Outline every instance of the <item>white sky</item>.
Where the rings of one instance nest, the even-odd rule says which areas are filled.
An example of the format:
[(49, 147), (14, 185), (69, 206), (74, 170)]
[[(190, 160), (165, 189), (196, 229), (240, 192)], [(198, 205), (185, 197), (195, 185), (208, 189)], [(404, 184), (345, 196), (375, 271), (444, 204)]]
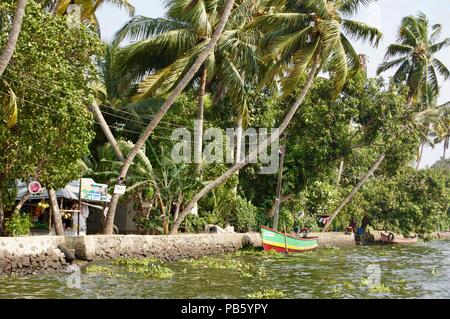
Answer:
[[(413, 14), (417, 14), (420, 11), (424, 12), (428, 17), (432, 24), (439, 23), (443, 25), (444, 29), (442, 38), (450, 37), (450, 0), (379, 0), (378, 2), (362, 9), (354, 19), (368, 23), (377, 27), (382, 31), (384, 36), (378, 48), (375, 49), (363, 44), (357, 43), (354, 45), (358, 52), (367, 54), (369, 59), (369, 76), (375, 76), (377, 67), (383, 60), (386, 47), (391, 43), (395, 42), (398, 28), (402, 17)], [(102, 38), (107, 41), (111, 40), (114, 34), (129, 18), (125, 12), (108, 5), (104, 5), (98, 15), (102, 33)], [(162, 4), (162, 0), (129, 0), (136, 8), (136, 14), (152, 17), (160, 17), (164, 15), (164, 9)], [(422, 167), (430, 166), (442, 157), (443, 149), (443, 145), (437, 145), (435, 149), (427, 148), (422, 161)], [(441, 94), (439, 101), (442, 103), (450, 101), (450, 81), (444, 82), (441, 81)], [(437, 56), (450, 68), (450, 47)], [(386, 72), (385, 77), (391, 75)]]

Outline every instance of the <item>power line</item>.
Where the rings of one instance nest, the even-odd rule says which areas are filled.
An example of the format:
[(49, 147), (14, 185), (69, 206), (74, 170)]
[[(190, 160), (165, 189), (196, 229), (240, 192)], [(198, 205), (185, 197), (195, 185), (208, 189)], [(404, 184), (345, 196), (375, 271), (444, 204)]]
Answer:
[[(148, 116), (141, 116), (135, 113), (130, 112), (120, 109), (115, 108), (107, 105), (101, 105), (109, 108), (123, 113), (129, 115), (141, 117), (144, 120), (153, 120), (154, 116), (146, 115)], [(43, 83), (40, 81), (28, 75), (25, 75), (13, 70), (9, 69), (7, 70), (21, 77), (24, 77), (29, 79), (42, 85), (42, 84), (50, 88), (50, 85)], [(48, 95), (51, 95), (60, 98), (60, 97), (45, 91), (39, 88), (31, 86), (27, 84), (23, 83), (20, 83), (30, 88), (35, 89)], [(184, 126), (166, 121), (162, 120), (158, 122), (162, 123), (176, 127), (183, 128)], [(8, 79), (17, 83), (19, 83), (19, 80), (13, 79), (3, 74), (2, 77), (4, 77)], [(66, 92), (60, 89), (55, 90), (65, 94)], [(213, 122), (203, 120), (207, 123), (211, 123)], [(54, 87), (58, 87), (56, 84)]]
[[(51, 111), (55, 111), (59, 113), (64, 113), (64, 115), (74, 118), (79, 119), (81, 119), (81, 117), (71, 114), (63, 110), (60, 110), (56, 109), (36, 103), (25, 99), (21, 97), (16, 97), (19, 99), (32, 105), (34, 105)], [(114, 126), (106, 125), (111, 129), (113, 129), (117, 131), (123, 131), (135, 134), (140, 136), (142, 133), (134, 131), (124, 128), (118, 126)], [(153, 138), (158, 139), (170, 140), (168, 141), (176, 142), (176, 140), (173, 140), (169, 138), (156, 135), (153, 134), (149, 137)], [(8, 93), (0, 90), (0, 93), (10, 96), (12, 95)], [(102, 124), (94, 120), (92, 120), (96, 125), (102, 126)]]
[[(61, 99), (61, 97), (51, 93), (45, 91), (37, 87), (32, 86), (25, 83), (20, 83), (25, 86), (43, 93), (47, 95), (47, 96), (51, 96), (56, 98)], [(138, 121), (110, 113), (103, 111), (101, 112), (109, 115), (129, 121), (134, 122), (145, 125), (149, 125), (143, 121), (138, 122)], [(135, 114), (111, 107), (106, 105), (101, 105), (112, 109), (121, 112), (132, 115), (135, 117), (140, 117), (145, 120), (145, 117), (142, 117), (137, 114)], [(172, 126), (182, 128), (183, 126), (178, 125), (170, 123), (171, 122), (159, 121), (162, 122), (157, 125), (160, 127), (167, 130), (174, 130), (169, 128), (164, 127), (164, 125), (160, 124), (162, 123), (166, 123), (172, 125)], [(13, 79), (7, 76), (2, 76), (8, 79), (17, 83), (19, 83), (19, 80)], [(58, 92), (65, 93), (65, 92), (61, 90), (57, 90), (60, 91)], [(147, 118), (151, 120), (153, 118)]]

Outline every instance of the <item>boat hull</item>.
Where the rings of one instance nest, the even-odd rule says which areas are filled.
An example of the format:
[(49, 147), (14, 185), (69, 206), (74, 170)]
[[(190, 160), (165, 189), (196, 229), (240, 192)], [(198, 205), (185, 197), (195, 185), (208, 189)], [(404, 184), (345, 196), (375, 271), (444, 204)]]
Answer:
[(299, 238), (281, 233), (272, 229), (267, 227), (261, 226), (261, 233), (263, 244), (264, 250), (273, 250), (282, 253), (299, 253), (313, 250), (318, 247), (318, 238), (316, 237)]
[(381, 241), (386, 244), (398, 244), (402, 245), (407, 244), (412, 244), (417, 243), (417, 237), (413, 238), (399, 238), (394, 235), (394, 236), (390, 238), (389, 235), (385, 234), (386, 233), (381, 233)]

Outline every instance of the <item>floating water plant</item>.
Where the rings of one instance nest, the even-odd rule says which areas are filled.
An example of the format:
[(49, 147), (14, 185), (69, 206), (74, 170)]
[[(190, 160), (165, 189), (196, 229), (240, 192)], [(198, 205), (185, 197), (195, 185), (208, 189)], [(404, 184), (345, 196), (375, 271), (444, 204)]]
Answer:
[(109, 267), (101, 265), (91, 265), (86, 268), (86, 272), (89, 273), (93, 273), (109, 275), (113, 275), (112, 269)]
[(131, 265), (127, 266), (127, 271), (134, 274), (138, 275), (142, 277), (154, 279), (168, 279), (173, 277), (174, 273), (170, 268), (163, 266), (155, 264), (151, 264), (146, 267), (137, 266), (135, 265)]
[(382, 284), (378, 284), (380, 285), (372, 285), (368, 287), (368, 291), (371, 293), (388, 293), (390, 292), (390, 288)]
[(261, 290), (254, 293), (248, 294), (247, 297), (251, 299), (274, 299), (281, 298), (285, 297), (285, 293), (282, 291), (274, 289), (269, 289), (265, 290)]

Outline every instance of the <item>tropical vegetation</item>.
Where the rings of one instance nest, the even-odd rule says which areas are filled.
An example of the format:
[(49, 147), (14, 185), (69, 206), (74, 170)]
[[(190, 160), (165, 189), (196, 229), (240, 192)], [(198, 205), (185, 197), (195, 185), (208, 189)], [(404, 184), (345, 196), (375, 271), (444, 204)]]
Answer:
[[(443, 26), (431, 23), (423, 13), (406, 17), (401, 21), (396, 42), (388, 46), (384, 62), (378, 68), (379, 75), (393, 69), (395, 74), (388, 79), (368, 76), (364, 52), (356, 52), (355, 41), (377, 47), (383, 35), (377, 28), (353, 19), (360, 9), (377, 0), (165, 0), (166, 16), (158, 18), (136, 16), (131, 1), (60, 0), (56, 1), (6, 0), (0, 4), (0, 231), (6, 235), (27, 234), (30, 224), (15, 207), (16, 181), (39, 180), (48, 190), (52, 199), (55, 191), (81, 175), (109, 185), (111, 191), (119, 178), (127, 181), (126, 195), (113, 194), (104, 223), (103, 234), (112, 233), (118, 205), (133, 202), (133, 221), (142, 234), (162, 234), (203, 231), (206, 225), (232, 226), (239, 232), (255, 230), (261, 225), (271, 226), (275, 214), (279, 213), (279, 227), (307, 227), (313, 230), (345, 230), (349, 224), (423, 235), (450, 228), (449, 204), (450, 188), (447, 153), (450, 133), (449, 103), (440, 103), (440, 87), (450, 76), (450, 70), (438, 56), (449, 47), (450, 39), (442, 39)], [(210, 128), (216, 128), (225, 135), (228, 128), (236, 128), (237, 144), (229, 151), (233, 160), (228, 163), (176, 162), (170, 154), (176, 142), (171, 135), (176, 128), (186, 128), (194, 134), (192, 157), (199, 159), (208, 142), (202, 134)], [(276, 198), (277, 174), (259, 174), (262, 163), (250, 161), (258, 156), (255, 150), (243, 157), (250, 143), (239, 138), (249, 126), (258, 130), (278, 128), (285, 154), (279, 211)], [(111, 43), (101, 43), (96, 10), (108, 3), (126, 11), (131, 18), (117, 33)], [(425, 147), (436, 147), (443, 144), (443, 159), (430, 168), (420, 169)], [(78, 6), (80, 24), (72, 24), (70, 6)], [(55, 221), (60, 220), (57, 200), (51, 200)], [(332, 216), (324, 228), (317, 221), (324, 216)], [(270, 147), (274, 139), (268, 138), (258, 142)], [(57, 233), (61, 234), (63, 225), (57, 225)], [(260, 297), (273, 295), (261, 292)]]

